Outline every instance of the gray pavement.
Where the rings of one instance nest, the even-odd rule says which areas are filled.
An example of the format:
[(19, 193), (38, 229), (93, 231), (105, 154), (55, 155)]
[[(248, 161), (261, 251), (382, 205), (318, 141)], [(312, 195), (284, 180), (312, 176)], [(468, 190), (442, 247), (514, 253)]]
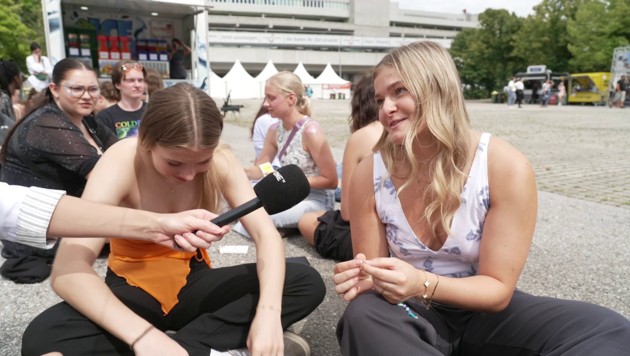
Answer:
[[(527, 154), (537, 172), (539, 191), (539, 205), (538, 222), (528, 262), (518, 285), (522, 290), (535, 294), (588, 301), (609, 307), (630, 318), (630, 242), (630, 140), (630, 110), (586, 107), (550, 107), (526, 106), (522, 109), (509, 109), (504, 105), (470, 102), (468, 106), (474, 126), (507, 140)], [(293, 327), (310, 342), (314, 355), (340, 355), (334, 332), (337, 321), (346, 305), (335, 293), (332, 279), (333, 261), (323, 259), (298, 236), (284, 238), (287, 256), (305, 256), (324, 278), (328, 289), (324, 303), (306, 319)], [(59, 300), (51, 290), (48, 282), (35, 285), (18, 285), (0, 279), (0, 355), (18, 355), (23, 330), (38, 313)], [(209, 250), (216, 267), (254, 261), (254, 246), (250, 241), (235, 233), (231, 233)], [(244, 164), (250, 164), (254, 152), (248, 137), (247, 119), (244, 112), (240, 121), (231, 118), (227, 120), (223, 136)], [(347, 101), (315, 103), (317, 118), (321, 116), (324, 123), (331, 119), (321, 107), (334, 106), (337, 113), (347, 108)], [(225, 245), (246, 245), (250, 247), (247, 254), (219, 254), (219, 248)], [(341, 159), (343, 140), (332, 139), (335, 158)], [(250, 111), (255, 111), (260, 101), (243, 101)], [(339, 130), (330, 125), (324, 125), (329, 135), (334, 136)], [(104, 272), (104, 260), (97, 260), (97, 270)], [(346, 113), (336, 118), (344, 125)]]

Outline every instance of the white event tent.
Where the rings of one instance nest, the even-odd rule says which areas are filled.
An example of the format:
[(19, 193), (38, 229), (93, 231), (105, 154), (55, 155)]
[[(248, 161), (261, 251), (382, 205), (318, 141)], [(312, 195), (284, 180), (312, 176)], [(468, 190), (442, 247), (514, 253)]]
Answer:
[(313, 97), (322, 99), (329, 98), (333, 99), (348, 98), (350, 97), (351, 82), (342, 78), (335, 72), (330, 63), (328, 63), (323, 71), (315, 80), (311, 86), (313, 89)]
[(231, 99), (242, 99), (259, 98), (258, 86), (256, 81), (244, 68), (239, 60), (237, 59), (233, 66), (223, 78), (225, 85), (225, 90), (226, 96), (229, 95)]
[(300, 78), (304, 85), (308, 85), (314, 83), (315, 81), (314, 77), (310, 74), (308, 72), (305, 68), (302, 62), (299, 62), (293, 72), (295, 74)]
[(277, 73), (279, 72), (270, 59), (261, 72), (257, 75), (255, 79), (258, 83), (259, 90), (259, 94), (258, 98), (264, 98), (264, 92), (266, 80)]

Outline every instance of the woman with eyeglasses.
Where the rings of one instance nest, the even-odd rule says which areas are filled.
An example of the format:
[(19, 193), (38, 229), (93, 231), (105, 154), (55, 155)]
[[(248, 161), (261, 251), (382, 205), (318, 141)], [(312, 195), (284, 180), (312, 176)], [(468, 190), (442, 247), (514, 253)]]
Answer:
[[(87, 178), (101, 155), (108, 147), (117, 141), (115, 135), (91, 116), (101, 92), (95, 71), (77, 59), (67, 58), (58, 62), (53, 69), (52, 81), (41, 98), (18, 124), (11, 129), (0, 152), (0, 161), (2, 165), (0, 180), (9, 184), (63, 190), (69, 195), (78, 197), (82, 194)], [(16, 243), (4, 242), (2, 254), (5, 258), (20, 258), (30, 256), (52, 257), (54, 250), (42, 250)], [(42, 281), (48, 275), (42, 274)]]

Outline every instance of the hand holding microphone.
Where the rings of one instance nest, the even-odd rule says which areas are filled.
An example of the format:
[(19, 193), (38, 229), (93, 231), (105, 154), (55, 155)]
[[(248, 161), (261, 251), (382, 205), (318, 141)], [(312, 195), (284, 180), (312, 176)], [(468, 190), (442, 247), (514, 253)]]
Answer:
[(262, 207), (271, 215), (287, 210), (296, 205), (307, 197), (310, 192), (310, 185), (306, 177), (303, 172), (298, 166), (293, 164), (284, 166), (266, 176), (253, 187), (257, 197), (229, 211), (214, 218), (211, 222), (219, 226), (223, 226), (240, 218)]
[(266, 176), (253, 187), (257, 197), (229, 211), (218, 216), (211, 220), (212, 223), (220, 227), (224, 226), (262, 207), (271, 215), (287, 210), (296, 205), (307, 197), (310, 192), (310, 185), (302, 170), (297, 166), (292, 164), (282, 167)]

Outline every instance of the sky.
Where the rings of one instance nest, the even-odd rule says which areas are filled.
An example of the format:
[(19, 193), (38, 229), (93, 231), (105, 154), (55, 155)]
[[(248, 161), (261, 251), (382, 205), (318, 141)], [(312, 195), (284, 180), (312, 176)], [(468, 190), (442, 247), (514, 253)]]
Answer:
[(480, 14), (488, 8), (499, 9), (505, 9), (510, 12), (514, 12), (517, 16), (524, 17), (533, 14), (533, 7), (543, 1), (541, 0), (441, 0), (437, 1), (433, 0), (391, 0), (399, 3), (399, 7), (401, 8), (425, 11), (442, 12), (446, 13), (461, 14), (464, 8), (470, 14)]

